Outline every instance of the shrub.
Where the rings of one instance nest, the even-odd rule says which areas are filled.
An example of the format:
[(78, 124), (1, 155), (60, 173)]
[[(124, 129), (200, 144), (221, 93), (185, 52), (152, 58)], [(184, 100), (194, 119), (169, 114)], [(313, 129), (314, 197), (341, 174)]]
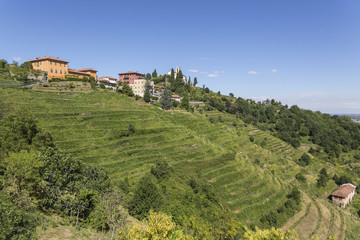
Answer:
[(152, 176), (146, 175), (142, 178), (141, 178), (138, 184), (133, 197), (129, 204), (130, 214), (131, 214), (139, 219), (143, 219), (147, 216), (150, 209), (159, 210), (160, 206), (161, 206), (163, 201), (163, 197), (161, 191), (159, 187), (155, 182)]
[(150, 171), (152, 175), (154, 175), (157, 179), (161, 180), (166, 178), (169, 177), (170, 174), (172, 169), (170, 165), (164, 160), (158, 160), (155, 165), (156, 166), (151, 167), (151, 171)]
[(297, 173), (295, 177), (298, 181), (302, 182), (306, 182), (306, 179), (303, 174), (299, 173)]
[(105, 89), (105, 85), (102, 83), (99, 85), (101, 89)]
[(36, 239), (35, 229), (38, 224), (38, 222), (36, 218), (18, 208), (5, 203), (0, 200), (0, 239)]
[(133, 124), (129, 124), (128, 130), (129, 134), (134, 134), (136, 132), (135, 127)]

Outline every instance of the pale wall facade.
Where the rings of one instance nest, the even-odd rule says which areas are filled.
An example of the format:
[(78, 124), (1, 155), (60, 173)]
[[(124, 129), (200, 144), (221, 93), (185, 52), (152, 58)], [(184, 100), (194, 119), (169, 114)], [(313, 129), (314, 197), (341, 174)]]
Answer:
[[(139, 95), (139, 96), (143, 97), (145, 92), (145, 85), (147, 81), (146, 79), (136, 79), (132, 81), (134, 82), (129, 84), (129, 85), (135, 95)], [(154, 82), (152, 81), (150, 81), (150, 85), (152, 86), (152, 92), (154, 92)]]

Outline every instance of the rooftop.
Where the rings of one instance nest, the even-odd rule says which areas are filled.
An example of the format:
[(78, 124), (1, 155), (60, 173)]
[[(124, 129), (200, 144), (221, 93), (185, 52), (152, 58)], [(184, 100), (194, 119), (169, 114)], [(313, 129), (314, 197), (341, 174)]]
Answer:
[(137, 72), (131, 71), (129, 71), (124, 73), (119, 73), (119, 75), (133, 74), (141, 75), (145, 75)]
[(84, 72), (88, 72), (86, 71), (92, 72), (96, 72), (98, 71), (91, 68), (83, 68), (85, 69), (82, 68), (76, 71)]
[(181, 96), (177, 95), (171, 95), (172, 98), (181, 98)]
[(115, 78), (107, 76), (102, 76), (104, 77), (98, 77), (99, 81), (100, 80), (107, 78), (113, 80), (118, 80)]
[(355, 188), (356, 190), (356, 186), (352, 184), (348, 183), (346, 184), (341, 185), (338, 189), (334, 191), (331, 195), (334, 196), (345, 198), (353, 191), (354, 191)]
[(68, 61), (62, 60), (58, 58), (45, 56), (45, 57), (42, 58), (38, 57), (34, 60), (29, 60), (29, 62), (35, 62), (39, 61), (50, 60), (60, 62), (69, 63)]
[(68, 73), (71, 74), (77, 74), (86, 76), (90, 76), (90, 74), (84, 72), (80, 72), (80, 71), (69, 68), (68, 69)]

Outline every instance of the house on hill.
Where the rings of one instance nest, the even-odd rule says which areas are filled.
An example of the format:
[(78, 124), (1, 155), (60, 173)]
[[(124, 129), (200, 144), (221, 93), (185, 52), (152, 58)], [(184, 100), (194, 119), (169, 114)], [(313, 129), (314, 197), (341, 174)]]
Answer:
[(334, 191), (331, 195), (333, 203), (343, 208), (345, 208), (347, 204), (351, 202), (355, 194), (356, 186), (350, 183), (346, 183), (346, 184), (341, 185), (338, 189)]
[(171, 99), (176, 101), (179, 102), (182, 100), (182, 97), (178, 95), (171, 95)]
[(116, 89), (117, 83), (117, 79), (112, 77), (106, 76), (102, 77), (98, 77), (97, 82), (100, 83), (104, 84), (106, 86), (104, 87)]
[(145, 75), (137, 72), (129, 71), (124, 73), (119, 73), (119, 81), (123, 82), (122, 83), (126, 82), (130, 84), (134, 84), (134, 81), (138, 79), (145, 79)]

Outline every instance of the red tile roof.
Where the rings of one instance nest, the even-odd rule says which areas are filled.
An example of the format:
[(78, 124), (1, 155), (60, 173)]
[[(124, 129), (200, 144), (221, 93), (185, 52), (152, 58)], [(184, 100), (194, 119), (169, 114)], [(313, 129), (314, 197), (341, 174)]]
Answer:
[(345, 198), (357, 187), (351, 184), (344, 184), (342, 185), (338, 188), (338, 189), (334, 191), (331, 195), (334, 196)]
[(91, 68), (86, 68), (84, 69), (79, 69), (76, 71), (85, 72), (89, 72), (87, 71), (92, 72), (96, 72), (98, 71)]
[(68, 61), (62, 60), (58, 58), (50, 57), (47, 56), (42, 58), (36, 58), (35, 60), (31, 60), (28, 62), (35, 62), (39, 61), (50, 60), (60, 62), (69, 63)]
[(125, 73), (119, 73), (119, 75), (133, 74), (141, 75), (145, 75), (137, 72), (129, 71)]
[(155, 88), (162, 88), (160, 89), (166, 88), (164, 86), (154, 85)]
[(181, 96), (177, 95), (171, 95), (172, 98), (181, 98)]
[(80, 71), (68, 68), (68, 73), (71, 74), (75, 74), (87, 76), (90, 76), (90, 74), (84, 72), (80, 72)]

